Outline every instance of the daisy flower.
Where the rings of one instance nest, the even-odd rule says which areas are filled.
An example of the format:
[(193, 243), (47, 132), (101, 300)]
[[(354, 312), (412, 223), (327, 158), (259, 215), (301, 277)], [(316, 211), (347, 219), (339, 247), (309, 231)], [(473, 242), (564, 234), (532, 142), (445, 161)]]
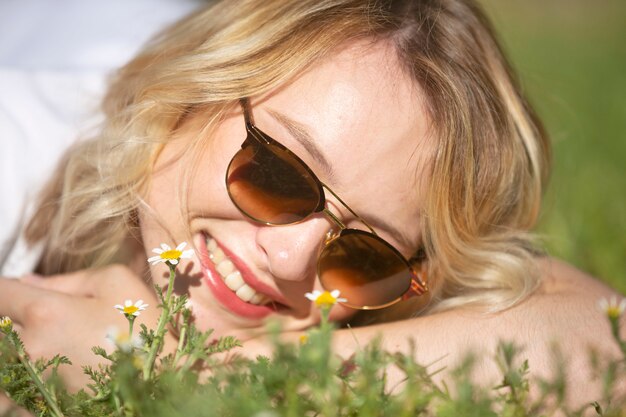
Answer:
[(130, 336), (129, 333), (120, 331), (117, 327), (110, 327), (107, 332), (106, 339), (115, 347), (125, 352), (129, 352), (134, 349), (138, 349), (143, 346), (143, 342), (142, 338), (138, 335), (134, 335)]
[(312, 301), (319, 307), (330, 307), (339, 302), (347, 302), (347, 299), (338, 297), (340, 296), (340, 290), (326, 291), (321, 292), (318, 290), (311, 292), (307, 292), (305, 295), (306, 298)]
[(141, 311), (145, 310), (148, 306), (148, 304), (143, 304), (143, 300), (139, 300), (133, 304), (132, 300), (128, 299), (124, 301), (124, 305), (118, 304), (113, 307), (121, 312), (119, 313), (124, 315), (129, 318), (132, 316), (139, 316)]
[(610, 301), (603, 297), (598, 303), (598, 307), (611, 319), (617, 319), (623, 314), (626, 309), (626, 298), (622, 298), (619, 304), (616, 297), (611, 297)]
[(183, 250), (187, 244), (186, 242), (181, 242), (174, 250), (168, 245), (164, 243), (161, 244), (160, 248), (156, 248), (151, 251), (158, 255), (148, 258), (148, 262), (154, 265), (161, 263), (167, 263), (173, 265), (177, 265), (180, 259), (188, 259), (192, 258), (194, 251), (191, 249), (187, 250)]
[(0, 318), (0, 330), (5, 330), (10, 331), (12, 327), (12, 320), (7, 316), (3, 316), (5, 317)]

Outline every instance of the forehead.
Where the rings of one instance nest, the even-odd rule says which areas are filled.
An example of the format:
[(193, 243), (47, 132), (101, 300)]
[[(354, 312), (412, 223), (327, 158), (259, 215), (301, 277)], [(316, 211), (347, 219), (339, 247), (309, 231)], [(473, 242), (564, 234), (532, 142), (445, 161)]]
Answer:
[[(365, 207), (368, 212), (377, 211), (379, 215), (397, 219), (397, 226), (406, 228), (406, 222), (415, 223), (421, 209), (419, 202), (424, 186), (424, 175), (432, 144), (427, 138), (428, 122), (421, 100), (420, 89), (402, 68), (392, 47), (384, 42), (355, 42), (347, 46), (320, 63), (316, 64), (290, 84), (258, 100), (255, 109), (258, 124), (271, 129), (278, 139), (309, 163), (323, 181), (328, 183), (347, 203)], [(310, 154), (289, 133), (275, 122), (277, 115), (283, 115), (301, 125), (311, 136), (316, 146), (332, 168), (332, 178), (324, 178), (325, 172)]]

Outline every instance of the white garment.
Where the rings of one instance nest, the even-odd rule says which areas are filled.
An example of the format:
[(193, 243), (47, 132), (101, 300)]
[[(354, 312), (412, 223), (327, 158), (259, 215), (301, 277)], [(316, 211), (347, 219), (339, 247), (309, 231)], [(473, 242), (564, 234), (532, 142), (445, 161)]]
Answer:
[(52, 173), (63, 151), (78, 138), (86, 136), (95, 129), (101, 117), (98, 111), (99, 102), (105, 89), (108, 74), (129, 60), (149, 37), (167, 24), (190, 12), (204, 2), (196, 0), (1, 0), (0, 5), (0, 190), (0, 277), (18, 277), (33, 270), (41, 254), (41, 248), (28, 248), (22, 234), (37, 195)]

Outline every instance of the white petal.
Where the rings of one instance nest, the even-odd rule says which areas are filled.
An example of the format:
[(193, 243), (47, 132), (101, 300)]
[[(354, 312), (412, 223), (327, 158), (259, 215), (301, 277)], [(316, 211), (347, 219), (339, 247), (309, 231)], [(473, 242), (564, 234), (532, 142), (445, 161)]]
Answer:
[(119, 305), (116, 305), (113, 307), (119, 310), (123, 310), (124, 307), (123, 306), (118, 304)]
[(626, 309), (626, 298), (623, 298), (620, 303), (618, 307), (618, 309), (620, 312), (620, 314), (624, 312)]
[(168, 260), (172, 265), (177, 265), (178, 263), (178, 259), (172, 259)]
[(187, 243), (188, 242), (183, 242), (179, 244), (176, 248), (176, 250), (181, 251), (186, 247)]
[(605, 311), (608, 309), (609, 305), (607, 299), (603, 298), (601, 299), (600, 299), (598, 303), (598, 307), (603, 311)]
[(336, 301), (339, 302), (347, 302), (347, 299), (345, 298), (336, 298)]
[(148, 257), (148, 262), (153, 262), (159, 260), (161, 260), (162, 259), (160, 255), (156, 255), (158, 256), (153, 256), (149, 258)]
[(132, 304), (132, 300), (128, 299), (126, 300), (125, 301), (124, 306), (127, 307), (132, 306), (133, 302)]
[(182, 252), (181, 258), (184, 258), (189, 259), (193, 257), (194, 253), (194, 251), (190, 249)]
[(166, 260), (162, 258), (159, 257), (158, 259), (155, 259), (150, 262), (152, 263), (150, 264), (155, 265), (159, 263), (163, 263), (167, 261)]
[(338, 298), (340, 294), (340, 291), (338, 290), (334, 290), (330, 292), (330, 293), (333, 298)]
[(163, 251), (167, 251), (171, 250), (171, 247), (168, 245), (164, 243), (161, 243), (161, 249), (162, 247)]
[(164, 252), (163, 250), (159, 248), (156, 248), (152, 250), (152, 252), (160, 255), (161, 254)]
[(143, 302), (144, 301), (140, 299), (138, 300), (134, 303), (134, 306), (139, 308)]
[(321, 295), (320, 291), (316, 290), (314, 291), (305, 293), (305, 297), (310, 300), (313, 301), (314, 301)]

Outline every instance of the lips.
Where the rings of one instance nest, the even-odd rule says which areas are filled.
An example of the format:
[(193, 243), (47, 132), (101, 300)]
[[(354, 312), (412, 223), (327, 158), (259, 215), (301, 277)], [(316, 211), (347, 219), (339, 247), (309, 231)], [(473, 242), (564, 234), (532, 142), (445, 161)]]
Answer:
[[(234, 254), (213, 239), (203, 234), (197, 240), (197, 246), (199, 250), (199, 256), (205, 281), (217, 301), (228, 310), (236, 315), (245, 318), (259, 320), (286, 307), (279, 302), (280, 296), (275, 291), (259, 281), (244, 263)], [(211, 250), (207, 247), (208, 240)]]

